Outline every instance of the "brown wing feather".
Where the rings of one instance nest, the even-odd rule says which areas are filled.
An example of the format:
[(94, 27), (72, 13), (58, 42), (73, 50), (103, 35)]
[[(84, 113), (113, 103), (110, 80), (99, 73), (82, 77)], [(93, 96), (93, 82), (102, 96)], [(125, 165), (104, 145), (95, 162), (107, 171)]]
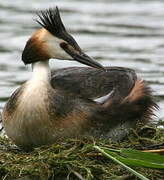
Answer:
[(126, 68), (116, 67), (106, 67), (107, 71), (106, 72), (101, 70), (87, 67), (70, 67), (72, 68), (67, 68), (56, 70), (52, 72), (52, 76), (51, 83), (54, 88), (57, 89), (63, 90), (69, 93), (74, 93), (74, 94), (84, 98), (94, 99), (109, 94), (111, 91), (119, 86), (121, 86), (120, 96), (126, 96), (129, 91), (131, 90), (134, 85), (137, 78), (135, 73), (134, 70)]

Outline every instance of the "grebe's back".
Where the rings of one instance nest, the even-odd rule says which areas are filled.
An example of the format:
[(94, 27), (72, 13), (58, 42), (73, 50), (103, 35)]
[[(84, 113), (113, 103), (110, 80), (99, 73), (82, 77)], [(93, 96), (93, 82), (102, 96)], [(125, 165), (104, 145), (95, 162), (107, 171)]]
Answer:
[(134, 70), (128, 68), (118, 67), (105, 67), (106, 71), (101, 71), (103, 70), (87, 67), (70, 67), (68, 68), (60, 69), (52, 71), (51, 83), (54, 88), (56, 89), (60, 89), (68, 92), (73, 93), (84, 98), (89, 99), (96, 100), (94, 99), (100, 98), (107, 95), (111, 92), (116, 92), (118, 87), (119, 89), (119, 93), (122, 98), (128, 95), (129, 91), (130, 92), (134, 85), (137, 78), (136, 74)]

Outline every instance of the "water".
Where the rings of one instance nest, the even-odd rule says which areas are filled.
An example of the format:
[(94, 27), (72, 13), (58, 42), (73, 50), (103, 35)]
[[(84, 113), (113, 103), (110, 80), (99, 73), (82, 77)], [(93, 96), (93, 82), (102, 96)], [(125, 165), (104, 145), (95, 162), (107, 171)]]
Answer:
[[(61, 10), (62, 16), (66, 26), (86, 53), (102, 63), (104, 65), (129, 67), (135, 69), (139, 76), (140, 76), (147, 81), (154, 91), (154, 94), (160, 107), (160, 110), (156, 112), (158, 119), (164, 119), (164, 36), (164, 1), (150, 0), (128, 0), (93, 0), (89, 2), (85, 0), (81, 1), (75, 0), (39, 0), (17, 0), (13, 1), (7, 0), (0, 0), (0, 111), (11, 94), (11, 93), (30, 77), (31, 72), (30, 67), (25, 67), (21, 60), (21, 53), (28, 38), (39, 26), (32, 20), (36, 18), (35, 13), (36, 11), (51, 7), (59, 6)], [(69, 66), (82, 66), (76, 62), (62, 61), (52, 60), (52, 66), (57, 68)]]

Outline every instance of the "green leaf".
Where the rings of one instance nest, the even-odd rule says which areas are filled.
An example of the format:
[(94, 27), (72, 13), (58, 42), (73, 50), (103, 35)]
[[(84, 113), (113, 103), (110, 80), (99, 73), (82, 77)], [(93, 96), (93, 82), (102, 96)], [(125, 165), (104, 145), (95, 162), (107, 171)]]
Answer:
[(158, 164), (162, 164), (164, 167), (164, 156), (158, 154), (147, 152), (143, 152), (138, 150), (130, 149), (121, 149), (121, 151), (120, 151), (122, 156), (134, 159), (143, 160), (149, 162), (155, 163)]
[[(115, 157), (114, 157), (110, 154), (106, 152), (104, 152), (106, 151), (97, 146), (95, 146), (93, 147), (102, 153), (102, 154), (111, 159), (115, 162), (124, 167), (125, 169), (126, 167), (126, 170), (130, 172), (134, 175), (141, 179), (142, 180), (150, 180), (141, 174), (137, 172), (125, 164), (120, 161)], [(111, 152), (113, 155), (118, 156), (116, 153)]]
[(111, 155), (120, 161), (126, 164), (126, 165), (133, 166), (142, 167), (153, 168), (160, 169), (164, 169), (164, 165), (162, 164), (154, 163), (142, 160), (137, 159), (127, 158), (121, 156), (113, 152), (107, 151), (109, 150), (104, 150), (105, 152)]
[(143, 152), (137, 150), (129, 149), (122, 149), (119, 151), (122, 156), (121, 156), (117, 153), (111, 151), (110, 149), (104, 148), (103, 150), (107, 153), (113, 156), (114, 157), (127, 165), (141, 167), (153, 168), (160, 169), (164, 169), (164, 165), (163, 162), (164, 157), (160, 155), (151, 153)]

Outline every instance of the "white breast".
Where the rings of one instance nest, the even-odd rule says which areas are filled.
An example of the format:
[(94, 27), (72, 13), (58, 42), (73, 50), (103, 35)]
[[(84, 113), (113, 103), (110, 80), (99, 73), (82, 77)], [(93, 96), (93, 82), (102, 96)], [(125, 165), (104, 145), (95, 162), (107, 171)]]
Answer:
[(33, 75), (31, 79), (30, 80), (26, 82), (17, 100), (16, 105), (11, 116), (9, 115), (8, 119), (5, 122), (5, 129), (7, 133), (8, 136), (19, 146), (23, 146), (35, 144), (36, 145), (43, 144), (48, 141), (48, 142), (51, 141), (52, 131), (52, 125), (50, 120), (49, 122), (49, 116), (47, 108), (48, 106), (48, 88), (50, 88), (51, 87), (49, 81), (49, 72), (48, 63), (40, 62), (33, 64)]
[(34, 108), (36, 104), (42, 104), (45, 98), (47, 98), (47, 90), (50, 86), (50, 73), (48, 61), (45, 62), (38, 62), (33, 64), (33, 73), (32, 78), (28, 81), (26, 83), (25, 88), (21, 97), (20, 107), (25, 108), (27, 110), (33, 106)]

